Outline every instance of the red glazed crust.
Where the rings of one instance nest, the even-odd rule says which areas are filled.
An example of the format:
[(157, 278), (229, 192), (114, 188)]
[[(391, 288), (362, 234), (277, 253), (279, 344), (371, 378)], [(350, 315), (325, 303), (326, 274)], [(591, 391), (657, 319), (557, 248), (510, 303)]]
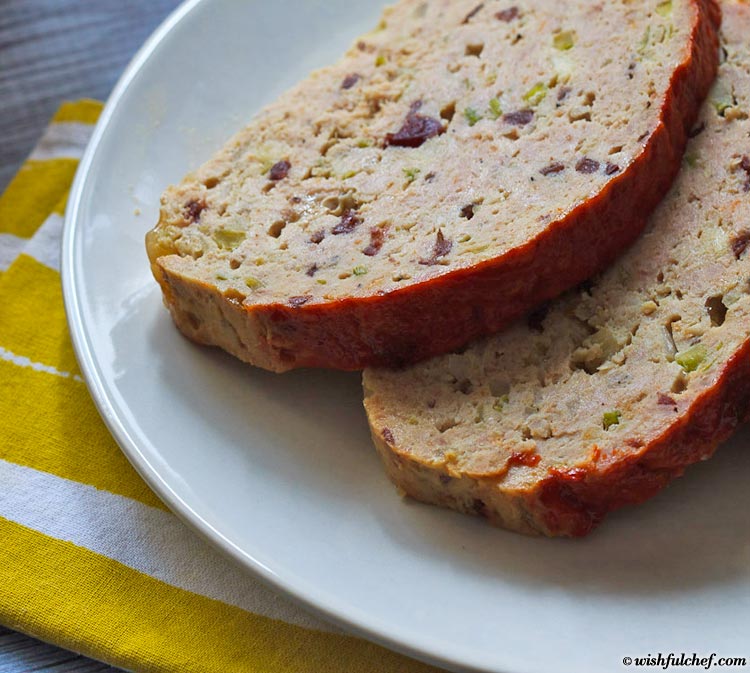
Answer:
[(601, 521), (605, 514), (627, 505), (638, 504), (652, 497), (692, 464), (710, 458), (721, 443), (730, 437), (738, 425), (750, 419), (750, 339), (726, 364), (712, 387), (704, 391), (684, 414), (661, 435), (644, 444), (640, 451), (628, 455), (626, 459), (616, 459), (603, 463), (592, 462), (578, 466), (574, 470), (552, 474), (534, 493), (529, 494), (527, 506), (536, 519), (544, 522), (546, 535), (579, 537), (586, 535)]
[(600, 277), (552, 302), (544, 316), (517, 323), (502, 333), (471, 345), (466, 351), (436, 358), (400, 371), (365, 370), (365, 402), (373, 438), (391, 479), (406, 493), (423, 501), (486, 517), (492, 523), (521, 533), (576, 537), (588, 534), (609, 512), (650, 498), (691, 465), (708, 458), (739, 424), (750, 419), (750, 159), (750, 81), (748, 77), (750, 4), (726, 1), (724, 8), (724, 56), (714, 90), (705, 104), (674, 188), (658, 207), (641, 239)]
[(215, 286), (169, 267), (157, 246), (149, 244), (153, 271), (163, 290), (165, 301), (178, 328), (196, 342), (219, 346), (246, 362), (278, 372), (300, 367), (319, 367), (354, 370), (370, 366), (398, 366), (457, 349), (478, 337), (494, 333), (534, 306), (557, 295), (606, 267), (637, 238), (653, 208), (665, 194), (678, 171), (689, 131), (716, 72), (719, 10), (713, 0), (694, 0), (699, 9), (693, 27), (690, 53), (674, 72), (661, 112), (661, 121), (639, 156), (600, 192), (534, 237), (499, 257), (391, 291), (324, 302), (251, 304), (229, 298)]
[(632, 446), (623, 447), (623, 453), (597, 459), (597, 455), (571, 469), (549, 470), (548, 475), (531, 488), (500, 492), (497, 479), (463, 477), (457, 481), (443, 469), (436, 470), (400, 448), (391, 431), (371, 417), (372, 438), (389, 476), (404, 493), (417, 499), (486, 518), (492, 524), (526, 534), (566, 537), (581, 537), (591, 532), (609, 512), (646, 501), (682, 474), (688, 466), (711, 457), (720, 444), (731, 436), (737, 427), (750, 419), (750, 338), (724, 366), (711, 387), (703, 391), (684, 412), (661, 434), (648, 440), (635, 452)]

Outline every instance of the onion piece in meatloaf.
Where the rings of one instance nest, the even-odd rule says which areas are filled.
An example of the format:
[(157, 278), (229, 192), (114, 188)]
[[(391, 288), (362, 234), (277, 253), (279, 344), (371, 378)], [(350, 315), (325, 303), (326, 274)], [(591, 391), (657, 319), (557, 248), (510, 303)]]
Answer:
[(367, 370), (364, 375), (365, 403), (374, 439), (391, 479), (414, 498), (486, 517), (493, 523), (522, 533), (567, 536), (585, 535), (608, 511), (649, 498), (692, 463), (708, 458), (750, 411), (750, 64), (750, 3), (724, 1), (724, 58), (719, 77), (692, 135), (678, 180), (637, 243), (602, 276), (572, 292), (502, 334), (474, 344), (463, 353), (440, 357), (403, 371)]
[(152, 267), (177, 326), (194, 341), (220, 346), (246, 362), (278, 372), (306, 365), (356, 370), (367, 365), (397, 365), (444, 353), (499, 329), (535, 305), (558, 294), (605, 267), (635, 239), (677, 172), (687, 135), (716, 71), (718, 11), (713, 0), (638, 0), (599, 2), (584, 0), (402, 0), (384, 14), (378, 29), (362, 37), (337, 64), (316, 72), (263, 111), (206, 164), (163, 195), (160, 221), (146, 240)]

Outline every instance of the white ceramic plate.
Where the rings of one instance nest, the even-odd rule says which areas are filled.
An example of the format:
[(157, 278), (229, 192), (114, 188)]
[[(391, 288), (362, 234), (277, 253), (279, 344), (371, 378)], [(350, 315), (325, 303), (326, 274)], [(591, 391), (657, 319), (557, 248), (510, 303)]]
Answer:
[(129, 67), (110, 100), (76, 180), (69, 205), (63, 252), (64, 290), (71, 328), (81, 365), (99, 409), (125, 453), (165, 502), (211, 541), (257, 575), (340, 624), (405, 653), (452, 668), (513, 673), (598, 673), (623, 670), (622, 658), (672, 651), (746, 657), (750, 590), (750, 456), (747, 432), (647, 505), (614, 515), (589, 539), (574, 541), (528, 539), (490, 528), (481, 521), (401, 500), (386, 480), (368, 436), (358, 375), (307, 370), (279, 376), (242, 366), (225, 354), (191, 345), (173, 327), (149, 272), (142, 236), (157, 219), (160, 191), (207, 157), (260, 107), (311, 70), (332, 60), (378, 19), (380, 0), (275, 0), (271, 3), (204, 0), (185, 4), (156, 32)]

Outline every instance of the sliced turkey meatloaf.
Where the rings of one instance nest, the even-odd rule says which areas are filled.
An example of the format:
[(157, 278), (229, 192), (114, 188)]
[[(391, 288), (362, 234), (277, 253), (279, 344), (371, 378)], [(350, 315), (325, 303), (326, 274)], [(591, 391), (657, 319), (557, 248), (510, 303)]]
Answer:
[(567, 536), (585, 535), (608, 511), (649, 498), (692, 463), (706, 459), (750, 412), (750, 70), (750, 3), (724, 2), (723, 59), (716, 84), (691, 135), (680, 176), (637, 243), (602, 276), (570, 293), (499, 335), (476, 343), (460, 354), (442, 356), (402, 371), (368, 370), (364, 373), (365, 403), (374, 439), (392, 480), (408, 494), (420, 500), (487, 517), (493, 523), (522, 533)]
[(307, 365), (357, 370), (365, 365), (406, 363), (451, 350), (501, 327), (525, 311), (602, 269), (638, 235), (649, 213), (670, 186), (700, 104), (716, 71), (718, 9), (712, 0), (622, 0), (606, 2), (543, 0), (403, 0), (385, 12), (378, 29), (362, 37), (337, 64), (316, 72), (263, 111), (210, 161), (163, 195), (160, 221), (146, 240), (152, 267), (177, 326), (194, 341), (217, 345), (245, 361), (277, 372)]

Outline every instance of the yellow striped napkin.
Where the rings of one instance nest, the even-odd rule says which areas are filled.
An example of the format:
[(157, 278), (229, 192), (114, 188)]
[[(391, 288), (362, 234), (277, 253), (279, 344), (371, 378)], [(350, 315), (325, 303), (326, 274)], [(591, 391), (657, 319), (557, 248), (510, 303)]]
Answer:
[(64, 103), (31, 156), (0, 199), (0, 623), (42, 639), (132, 671), (194, 672), (331, 673), (427, 672), (436, 670), (349, 635), (310, 616), (235, 567), (185, 528), (164, 506), (137, 475), (109, 435), (88, 394), (74, 357), (65, 320), (59, 274), (60, 240), (66, 196), (76, 168), (102, 106), (97, 101)]

